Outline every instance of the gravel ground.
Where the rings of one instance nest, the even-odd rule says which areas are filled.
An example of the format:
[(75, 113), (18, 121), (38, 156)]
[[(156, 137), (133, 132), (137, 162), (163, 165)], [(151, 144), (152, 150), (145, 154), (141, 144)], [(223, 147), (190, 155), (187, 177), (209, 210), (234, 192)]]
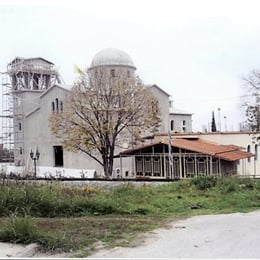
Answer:
[[(243, 213), (197, 216), (187, 219), (174, 222), (166, 229), (158, 229), (145, 235), (144, 242), (138, 246), (129, 248), (123, 248), (119, 247), (109, 250), (102, 249), (91, 256), (89, 258), (173, 258), (256, 258), (260, 259), (260, 211), (256, 211), (249, 213)], [(69, 255), (63, 254), (52, 255), (39, 253), (37, 245), (33, 244), (25, 246), (6, 243), (0, 243), (0, 258), (16, 257), (53, 258), (61, 258)]]

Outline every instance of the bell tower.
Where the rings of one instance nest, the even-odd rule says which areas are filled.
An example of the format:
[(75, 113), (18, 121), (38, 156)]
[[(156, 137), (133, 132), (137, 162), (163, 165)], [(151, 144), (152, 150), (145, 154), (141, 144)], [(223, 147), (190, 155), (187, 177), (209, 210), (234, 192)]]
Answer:
[[(5, 103), (9, 113), (8, 117), (11, 118), (10, 128), (5, 130), (8, 136), (11, 136), (10, 141), (12, 143), (14, 158), (14, 162), (16, 166), (25, 166), (25, 159), (29, 156), (24, 154), (24, 148), (26, 128), (26, 116), (35, 109), (37, 109), (40, 99), (40, 95), (55, 84), (61, 83), (61, 79), (59, 74), (53, 63), (40, 57), (32, 58), (25, 58), (17, 57), (8, 64), (6, 73), (4, 74), (9, 76), (9, 81), (5, 85), (9, 87), (4, 91), (3, 89), (3, 104)], [(9, 101), (5, 100), (9, 97)]]

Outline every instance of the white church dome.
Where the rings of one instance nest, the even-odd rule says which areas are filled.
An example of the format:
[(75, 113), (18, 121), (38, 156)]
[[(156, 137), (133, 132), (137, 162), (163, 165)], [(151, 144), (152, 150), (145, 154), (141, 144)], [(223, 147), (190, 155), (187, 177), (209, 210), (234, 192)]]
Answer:
[(94, 57), (91, 64), (91, 67), (101, 66), (110, 65), (116, 65), (129, 66), (135, 68), (133, 61), (129, 55), (123, 51), (120, 50), (115, 48), (106, 48), (97, 53)]

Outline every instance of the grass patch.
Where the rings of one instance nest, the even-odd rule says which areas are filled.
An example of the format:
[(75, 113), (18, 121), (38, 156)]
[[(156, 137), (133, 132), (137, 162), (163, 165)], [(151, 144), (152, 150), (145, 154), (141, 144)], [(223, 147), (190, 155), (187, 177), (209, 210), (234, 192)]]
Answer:
[(128, 245), (136, 241), (136, 236), (140, 233), (151, 230), (166, 223), (168, 219), (191, 216), (201, 214), (209, 214), (253, 211), (260, 208), (260, 180), (229, 178), (199, 177), (193, 179), (159, 185), (158, 186), (144, 185), (138, 187), (132, 184), (121, 185), (112, 189), (104, 189), (88, 186), (82, 188), (76, 187), (68, 187), (56, 184), (52, 185), (22, 185), (18, 184), (2, 185), (0, 191), (0, 237), (0, 241), (9, 241), (17, 243), (30, 243), (35, 242), (41, 245), (44, 250), (80, 251), (79, 257), (86, 256), (95, 249), (96, 245), (101, 242), (104, 247), (122, 246)]
[(95, 245), (101, 242), (104, 248), (110, 248), (117, 246), (135, 245), (137, 242), (134, 240), (140, 232), (145, 232), (156, 228), (167, 222), (161, 220), (161, 219), (150, 217), (148, 219), (135, 216), (128, 218), (122, 216), (98, 217), (81, 217), (59, 218), (32, 218), (28, 216), (22, 217), (0, 218), (0, 226), (3, 227), (0, 232), (0, 241), (5, 242), (21, 243), (26, 244), (33, 243), (37, 243), (42, 246), (42, 250), (61, 252), (59, 251), (71, 252), (73, 257), (81, 257), (89, 255), (93, 251), (95, 250)]

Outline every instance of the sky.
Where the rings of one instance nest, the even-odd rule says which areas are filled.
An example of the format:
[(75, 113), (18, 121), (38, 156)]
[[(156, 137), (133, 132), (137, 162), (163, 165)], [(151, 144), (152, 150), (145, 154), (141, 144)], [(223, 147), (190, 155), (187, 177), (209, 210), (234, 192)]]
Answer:
[(260, 6), (260, 1), (256, 0), (162, 0), (158, 1), (152, 0), (76, 0), (70, 1), (48, 0), (42, 1), (22, 0), (18, 1), (10, 0), (0, 0), (0, 71), (4, 72), (8, 63), (15, 57), (42, 57), (53, 62), (57, 67), (66, 84), (72, 84), (75, 78), (74, 65), (87, 69), (96, 53), (105, 48), (117, 48), (123, 50), (131, 56), (137, 69), (137, 73), (145, 84), (156, 84), (171, 95), (175, 107), (193, 114), (193, 131), (202, 131), (205, 126), (209, 126), (214, 111), (217, 124), (223, 130), (237, 130), (239, 122), (244, 121), (244, 112), (241, 106), (245, 92), (243, 80), (251, 70), (260, 69), (260, 18), (259, 14)]

